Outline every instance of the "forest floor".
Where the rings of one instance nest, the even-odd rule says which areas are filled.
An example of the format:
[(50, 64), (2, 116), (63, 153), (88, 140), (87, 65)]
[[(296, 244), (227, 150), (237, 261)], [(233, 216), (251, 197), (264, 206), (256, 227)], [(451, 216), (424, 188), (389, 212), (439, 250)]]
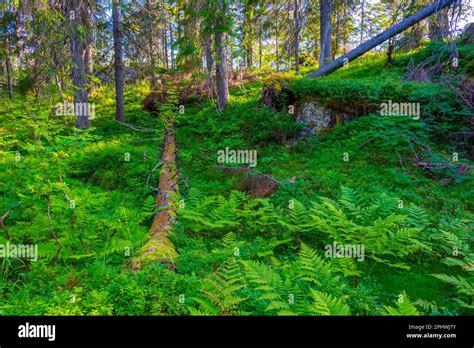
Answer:
[[(401, 294), (409, 296), (421, 313), (467, 314), (471, 310), (459, 307), (456, 299), (467, 301), (453, 286), (432, 274), (446, 274), (465, 277), (470, 284), (467, 273), (444, 262), (456, 249), (463, 255), (472, 253), (470, 245), (473, 224), (472, 175), (440, 171), (432, 177), (415, 165), (414, 156), (428, 145), (430, 160), (447, 161), (454, 151), (452, 143), (441, 136), (455, 127), (433, 119), (414, 121), (408, 117), (384, 118), (374, 114), (361, 117), (319, 135), (292, 141), (302, 128), (288, 113), (272, 111), (260, 104), (261, 88), (268, 82), (284, 83), (301, 95), (325, 85), (334, 102), (359, 99), (369, 85), (395, 100), (406, 90), (413, 90), (419, 97), (432, 100), (432, 110), (455, 110), (458, 106), (432, 97), (445, 88), (439, 83), (403, 83), (407, 56), (391, 67), (386, 67), (384, 57), (373, 55), (352, 63), (349, 67), (317, 82), (301, 79), (305, 72), (274, 74), (232, 89), (229, 104), (224, 112), (218, 113), (210, 101), (185, 106), (185, 113), (176, 118), (177, 165), (180, 175), (179, 187), (183, 200), (178, 212), (177, 224), (170, 236), (178, 254), (172, 272), (167, 265), (149, 264), (142, 271), (131, 273), (122, 266), (137, 253), (147, 238), (153, 215), (161, 152), (165, 125), (161, 119), (142, 110), (142, 100), (149, 91), (147, 84), (127, 86), (125, 103), (127, 127), (114, 122), (114, 99), (111, 87), (96, 88), (92, 100), (97, 108), (92, 130), (80, 131), (72, 129), (73, 118), (50, 116), (54, 104), (31, 97), (16, 97), (13, 102), (0, 102), (1, 132), (0, 215), (10, 210), (0, 243), (39, 244), (39, 261), (2, 258), (0, 281), (0, 315), (161, 315), (246, 313), (253, 314), (278, 314), (282, 303), (269, 307), (269, 301), (293, 293), (286, 290), (262, 299), (265, 289), (258, 279), (276, 288), (290, 286), (306, 303), (311, 303), (310, 288), (298, 277), (302, 244), (311, 247), (311, 262), (317, 262), (314, 255), (324, 259), (324, 246), (337, 239), (352, 244), (365, 244), (364, 263), (324, 260), (332, 279), (317, 279), (312, 286), (335, 297), (340, 294), (354, 315), (385, 314), (385, 306), (395, 306)], [(242, 178), (216, 168), (218, 151), (226, 148), (256, 150), (258, 154), (256, 170), (279, 180), (278, 190), (269, 197), (253, 199), (243, 194)], [(226, 295), (221, 270), (234, 282), (229, 274), (240, 273), (241, 284)], [(247, 261), (238, 271), (225, 263), (231, 258)], [(460, 153), (459, 163), (473, 164)], [(271, 274), (258, 268), (258, 264), (269, 266)]]

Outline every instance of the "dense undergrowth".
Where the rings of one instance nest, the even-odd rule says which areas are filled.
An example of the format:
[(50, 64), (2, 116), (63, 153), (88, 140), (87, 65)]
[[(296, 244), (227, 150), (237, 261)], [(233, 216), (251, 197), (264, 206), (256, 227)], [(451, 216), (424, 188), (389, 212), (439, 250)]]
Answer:
[[(141, 101), (149, 91), (146, 86), (128, 86), (125, 105), (127, 122), (138, 126), (127, 127), (113, 122), (113, 96), (108, 88), (97, 88), (93, 99), (97, 113), (91, 131), (78, 131), (66, 117), (51, 116), (52, 104), (26, 96), (0, 104), (1, 134), (0, 214), (10, 211), (0, 238), (0, 243), (38, 244), (40, 257), (37, 262), (2, 257), (0, 271), (0, 313), (18, 315), (167, 315), (197, 314), (218, 315), (364, 315), (473, 314), (472, 237), (473, 224), (472, 171), (459, 171), (459, 165), (471, 166), (462, 145), (446, 134), (451, 130), (463, 131), (469, 113), (445, 82), (421, 83), (405, 81), (408, 60), (419, 61), (430, 49), (399, 57), (391, 67), (379, 55), (368, 56), (327, 77), (312, 81), (290, 73), (274, 74), (233, 89), (228, 107), (220, 114), (211, 102), (186, 106), (185, 113), (175, 120), (182, 201), (171, 237), (179, 254), (174, 272), (159, 264), (148, 265), (140, 272), (130, 273), (121, 267), (145, 242), (153, 213), (154, 197), (163, 127), (159, 119), (141, 110)], [(292, 141), (304, 127), (285, 112), (273, 112), (259, 103), (262, 85), (272, 79), (289, 87), (298, 97), (315, 96), (330, 102), (378, 103), (386, 99), (416, 101), (423, 106), (422, 118), (365, 116), (314, 137)], [(279, 190), (269, 197), (253, 199), (237, 189), (238, 177), (225, 175), (216, 166), (217, 151), (225, 148), (258, 150), (257, 170), (280, 180)], [(334, 243), (364, 245), (364, 258), (325, 258), (325, 247)], [(452, 163), (452, 152), (458, 152), (458, 162), (426, 173), (416, 162)], [(460, 67), (464, 70), (472, 59), (467, 48), (460, 48)]]

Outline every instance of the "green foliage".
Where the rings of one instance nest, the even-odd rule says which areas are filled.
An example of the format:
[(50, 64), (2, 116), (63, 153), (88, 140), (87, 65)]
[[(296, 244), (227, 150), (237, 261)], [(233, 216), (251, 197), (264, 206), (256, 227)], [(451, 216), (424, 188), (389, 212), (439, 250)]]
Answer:
[[(190, 308), (191, 315), (241, 315), (245, 313), (238, 310), (239, 306), (246, 299), (240, 295), (244, 286), (242, 283), (242, 272), (241, 274), (239, 263), (232, 259), (228, 261), (214, 273), (204, 280), (203, 284), (200, 290), (202, 297), (195, 297), (194, 301), (198, 304), (201, 309)], [(227, 238), (224, 243), (229, 242)]]
[(269, 227), (272, 223), (274, 207), (267, 200), (261, 199), (252, 200), (242, 192), (238, 191), (232, 191), (227, 200), (222, 196), (204, 196), (201, 192), (196, 189), (191, 189), (186, 200), (186, 208), (179, 212), (179, 220), (184, 222), (189, 229), (194, 232), (212, 231), (214, 236), (220, 236), (231, 231), (237, 231), (244, 234), (250, 230), (254, 232), (263, 231)]
[[(201, 290), (202, 296), (195, 299), (199, 309), (191, 308), (191, 314), (200, 315), (244, 314), (240, 309), (251, 308), (253, 313), (257, 314), (292, 315), (350, 315), (350, 310), (345, 302), (346, 297), (341, 295), (344, 286), (339, 277), (332, 273), (333, 271), (329, 265), (315, 255), (314, 251), (303, 244), (298, 260), (278, 267), (274, 269), (260, 262), (252, 261), (240, 261), (235, 259), (225, 262), (223, 267), (219, 269), (203, 282)], [(245, 297), (243, 289), (248, 287), (253, 291), (251, 298)], [(263, 312), (259, 314), (260, 303), (264, 303)], [(243, 264), (243, 270), (240, 269), (239, 264)]]
[(386, 306), (385, 309), (385, 315), (398, 316), (411, 316), (420, 315), (420, 313), (415, 306), (414, 306), (404, 291), (403, 293), (399, 295), (399, 297), (397, 301), (396, 307)]
[[(384, 99), (422, 102), (424, 119), (417, 122), (407, 117), (389, 118), (372, 115), (361, 117), (318, 136), (296, 141), (301, 125), (294, 122), (291, 115), (271, 111), (259, 104), (262, 80), (231, 91), (230, 103), (224, 112), (216, 113), (213, 103), (186, 104), (185, 114), (175, 118), (181, 196), (185, 199), (170, 237), (179, 255), (172, 266), (153, 264), (136, 273), (127, 273), (121, 267), (144, 244), (155, 208), (155, 193), (158, 179), (159, 147), (168, 117), (177, 115), (176, 95), (171, 90), (168, 102), (160, 105), (163, 118), (153, 118), (141, 109), (142, 97), (150, 91), (146, 84), (126, 87), (126, 119), (142, 131), (119, 125), (113, 120), (114, 90), (108, 86), (97, 87), (90, 98), (97, 104), (93, 128), (82, 132), (73, 128), (73, 119), (53, 116), (55, 101), (45, 100), (35, 103), (31, 95), (0, 103), (0, 215), (10, 211), (0, 232), (0, 242), (39, 244), (39, 261), (17, 258), (0, 259), (0, 314), (15, 315), (367, 315), (472, 314), (472, 174), (432, 170), (438, 180), (416, 166), (417, 161), (447, 163), (456, 147), (449, 132), (460, 132), (465, 110), (457, 97), (440, 82), (433, 84), (401, 82), (406, 76), (405, 65), (385, 66), (385, 56), (368, 55), (332, 75), (318, 80), (295, 80), (298, 76), (290, 72), (267, 76), (264, 82), (281, 89), (290, 86), (299, 97), (318, 98), (334, 106), (376, 107)], [(237, 179), (215, 169), (217, 151), (225, 148), (258, 150), (258, 171), (275, 177), (281, 183), (272, 197), (253, 199), (236, 189)], [(327, 257), (325, 247), (333, 243), (364, 245), (364, 259)], [(465, 153), (459, 151), (459, 164), (472, 165)], [(53, 230), (62, 246), (57, 258), (58, 245)], [(468, 60), (461, 62), (463, 69), (469, 66)], [(349, 161), (343, 161), (343, 153), (349, 154)], [(445, 186), (444, 178), (455, 179)], [(403, 295), (395, 305), (393, 301), (399, 294)], [(288, 94), (279, 102), (288, 103)]]
[[(323, 240), (328, 244), (333, 243), (359, 245), (364, 247), (366, 256), (377, 262), (381, 262), (393, 267), (404, 268), (410, 268), (405, 263), (399, 262), (395, 259), (406, 256), (422, 250), (429, 251), (429, 246), (419, 237), (422, 231), (420, 227), (426, 225), (426, 214), (418, 207), (406, 207), (406, 213), (398, 207), (398, 198), (382, 194), (375, 197), (371, 195), (359, 193), (352, 189), (342, 186), (341, 195), (337, 200), (321, 197), (319, 202), (314, 202), (308, 210), (297, 202), (294, 206), (292, 213), (292, 221), (283, 225), (296, 233), (321, 233), (327, 237)], [(347, 275), (357, 275), (354, 265), (356, 261), (354, 258), (352, 262), (341, 264)]]

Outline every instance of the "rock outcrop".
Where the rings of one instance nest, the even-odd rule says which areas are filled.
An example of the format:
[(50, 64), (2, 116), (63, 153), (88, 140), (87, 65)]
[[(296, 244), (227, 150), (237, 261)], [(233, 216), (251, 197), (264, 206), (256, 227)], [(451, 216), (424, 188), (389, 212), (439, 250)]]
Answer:
[(303, 123), (316, 134), (318, 134), (322, 131), (333, 128), (335, 125), (342, 124), (356, 118), (355, 116), (344, 112), (340, 112), (326, 107), (316, 100), (310, 100), (306, 101), (302, 101), (297, 109), (297, 112), (295, 120)]

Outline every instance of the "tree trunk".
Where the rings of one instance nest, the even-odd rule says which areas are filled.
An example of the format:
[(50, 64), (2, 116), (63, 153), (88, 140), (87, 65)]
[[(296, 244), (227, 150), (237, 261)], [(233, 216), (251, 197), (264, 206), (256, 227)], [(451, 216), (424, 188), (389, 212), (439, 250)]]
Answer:
[(363, 42), (363, 38), (365, 22), (365, 1), (363, 0), (361, 2), (361, 18), (360, 35), (360, 44), (364, 43)]
[(13, 97), (12, 77), (12, 71), (11, 66), (10, 55), (9, 50), (7, 50), (6, 57), (6, 64), (7, 82), (7, 86), (9, 99), (12, 99)]
[(87, 91), (89, 96), (92, 91), (92, 86), (93, 82), (91, 78), (93, 71), (93, 51), (92, 47), (93, 41), (93, 31), (95, 30), (95, 26), (92, 20), (93, 15), (91, 6), (90, 5), (86, 7), (87, 14), (86, 15), (87, 30), (85, 41), (85, 50), (84, 54), (85, 70), (88, 80), (88, 86)]
[(444, 9), (438, 13), (438, 15), (430, 19), (429, 24), (429, 36), (430, 40), (435, 41), (439, 41), (443, 40), (443, 38), (447, 36), (449, 28), (449, 23), (448, 10)]
[(90, 37), (89, 36), (86, 40), (85, 45), (85, 52), (84, 56), (85, 64), (85, 70), (86, 74), (89, 78), (88, 79), (88, 85), (89, 85), (87, 89), (89, 95), (92, 91), (92, 81), (90, 78), (93, 72), (93, 57), (92, 46), (91, 48), (92, 41)]
[(275, 35), (277, 35), (275, 39), (275, 49), (276, 65), (276, 70), (279, 71), (279, 46), (278, 37), (278, 33)]
[(113, 25), (114, 47), (114, 54), (115, 76), (116, 98), (116, 120), (120, 122), (125, 122), (124, 109), (124, 90), (122, 54), (122, 36), (120, 22), (120, 17), (121, 11), (120, 4), (120, 0), (113, 0), (113, 9), (112, 13), (113, 17)]
[[(214, 34), (214, 40), (216, 56), (216, 77), (217, 99), (217, 105), (218, 111), (223, 111), (228, 101), (228, 82), (227, 61), (226, 38), (226, 33), (219, 30)], [(216, 19), (216, 28), (222, 28), (223, 22), (222, 15)], [(225, 12), (223, 1), (221, 0), (218, 6)]]
[(214, 62), (212, 52), (212, 36), (209, 36), (205, 38), (204, 48), (206, 61), (206, 69), (209, 77), (210, 76), (212, 75), (213, 66)]
[(320, 3), (321, 7), (320, 16), (320, 48), (321, 46), (319, 62), (320, 67), (330, 62), (332, 58), (331, 41), (332, 26), (331, 19), (333, 9), (334, 5), (334, 0), (321, 0)]
[(217, 89), (218, 109), (219, 111), (223, 111), (228, 101), (228, 81), (227, 64), (226, 39), (226, 33), (215, 33), (215, 44), (217, 57), (216, 66), (216, 85)]
[(171, 68), (175, 69), (175, 62), (173, 46), (173, 36), (172, 25), (171, 20), (169, 24), (170, 42), (170, 52)]
[(3, 99), (4, 85), (4, 66), (2, 62), (0, 60), (0, 99)]
[(148, 70), (148, 76), (150, 80), (152, 91), (156, 88), (157, 83), (156, 74), (156, 61), (154, 51), (153, 39), (154, 41), (153, 23), (150, 14), (152, 10), (150, 4), (150, 0), (146, 0), (145, 6), (146, 12), (145, 24), (146, 30), (145, 30), (148, 47), (148, 62), (146, 70)]
[(246, 59), (246, 66), (248, 70), (253, 70), (253, 45), (254, 29), (255, 25), (254, 21), (255, 15), (255, 4), (251, 1), (245, 3), (244, 12), (243, 35), (243, 47), (245, 51)]
[(176, 161), (176, 155), (177, 151), (174, 130), (174, 118), (170, 117), (168, 126), (165, 130), (165, 135), (158, 186), (158, 193), (156, 199), (156, 205), (157, 211), (154, 216), (148, 239), (146, 243), (141, 247), (139, 255), (129, 260), (126, 267), (136, 270), (140, 270), (148, 263), (156, 262), (165, 263), (171, 263), (168, 267), (170, 270), (174, 269), (173, 262), (177, 255), (176, 249), (169, 238), (169, 234), (176, 219), (179, 199), (178, 172)]
[(339, 11), (336, 11), (335, 18), (336, 27), (335, 28), (333, 37), (332, 44), (331, 61), (335, 59), (339, 45), (340, 34), (341, 30), (341, 22), (340, 15)]
[(452, 4), (456, 0), (440, 0), (440, 1), (426, 7), (420, 11), (412, 15), (369, 40), (360, 45), (346, 54), (340, 57), (326, 66), (321, 67), (316, 71), (308, 75), (308, 77), (317, 77), (329, 74), (343, 66), (345, 62), (351, 61), (359, 57), (371, 49), (379, 45), (394, 36), (402, 32), (411, 26), (426, 18), (436, 12)]
[(167, 28), (166, 24), (165, 27), (163, 29), (163, 51), (165, 66), (167, 68), (169, 68), (168, 55), (167, 44), (168, 46), (167, 39), (167, 31), (166, 26)]
[(247, 56), (246, 54), (247, 60), (247, 68), (248, 70), (252, 70), (253, 68), (253, 51), (252, 44), (250, 43), (248, 43), (247, 52)]
[(147, 30), (148, 42), (148, 68), (147, 68), (151, 84), (152, 89), (156, 88), (157, 81), (155, 73), (156, 73), (156, 61), (154, 53), (153, 40), (153, 32), (152, 34), (151, 29)]
[(294, 33), (295, 37), (294, 46), (295, 72), (299, 72), (299, 64), (300, 66), (299, 57), (299, 46), (300, 32), (299, 11), (299, 7), (298, 0), (294, 0)]
[(81, 0), (68, 0), (68, 10), (66, 15), (72, 23), (70, 34), (70, 46), (73, 65), (71, 69), (71, 75), (72, 83), (75, 87), (74, 96), (74, 111), (76, 119), (76, 127), (81, 129), (90, 127), (89, 110), (88, 97), (86, 85), (86, 75), (84, 59), (84, 39), (81, 33), (80, 27), (83, 23), (82, 18), (84, 14)]

